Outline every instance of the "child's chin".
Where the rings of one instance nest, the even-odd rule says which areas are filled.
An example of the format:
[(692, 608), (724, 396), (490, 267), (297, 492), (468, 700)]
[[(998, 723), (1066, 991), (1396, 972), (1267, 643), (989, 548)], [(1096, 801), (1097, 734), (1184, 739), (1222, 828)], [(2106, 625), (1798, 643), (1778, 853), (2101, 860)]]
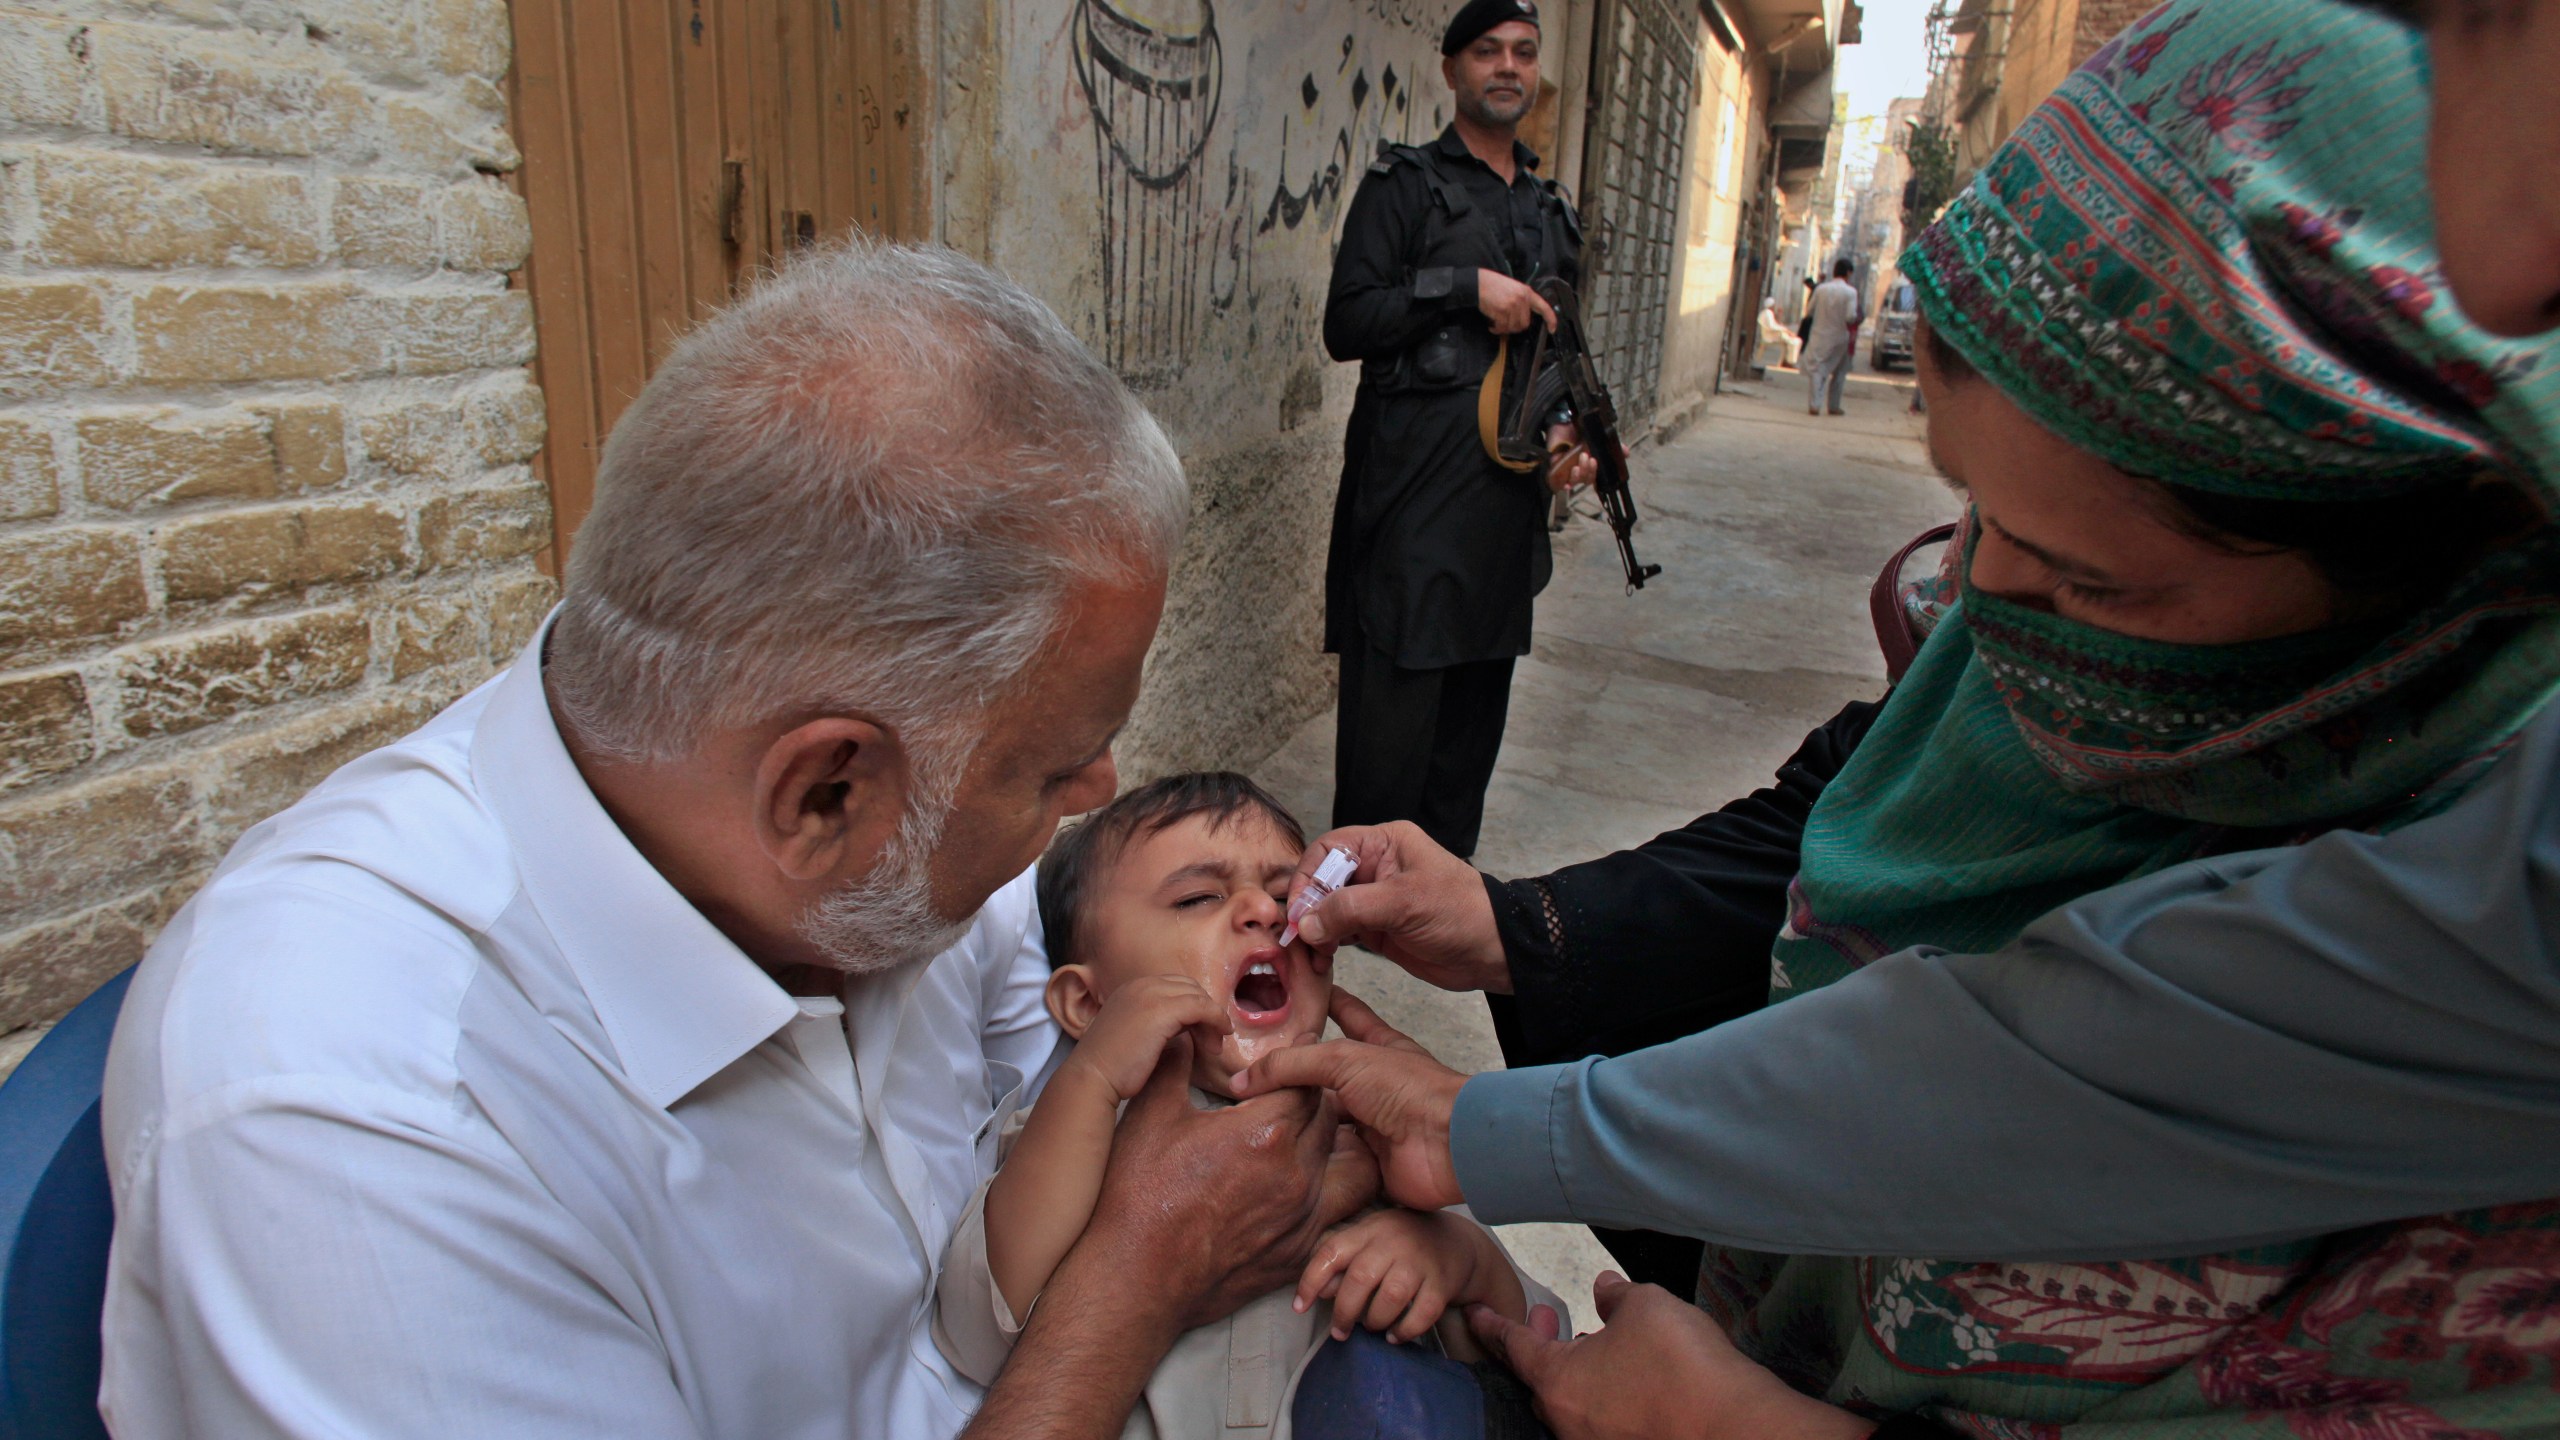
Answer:
[(1204, 1053), (1196, 1057), (1192, 1082), (1195, 1087), (1209, 1094), (1231, 1100), (1236, 1098), (1233, 1076), (1243, 1067), (1233, 1055), (1224, 1053)]
[(1200, 1053), (1195, 1059), (1194, 1083), (1201, 1089), (1228, 1098), (1236, 1098), (1233, 1077), (1273, 1052), (1298, 1045), (1315, 1043), (1322, 1038), (1321, 1028), (1311, 1033), (1290, 1027), (1265, 1030), (1250, 1030), (1228, 1035), (1214, 1051)]
[(1199, 1053), (1195, 1058), (1194, 1083), (1204, 1091), (1231, 1099), (1236, 1097), (1234, 1077), (1261, 1058), (1279, 1049), (1302, 1042), (1304, 1038), (1282, 1029), (1248, 1029), (1226, 1036), (1214, 1050)]

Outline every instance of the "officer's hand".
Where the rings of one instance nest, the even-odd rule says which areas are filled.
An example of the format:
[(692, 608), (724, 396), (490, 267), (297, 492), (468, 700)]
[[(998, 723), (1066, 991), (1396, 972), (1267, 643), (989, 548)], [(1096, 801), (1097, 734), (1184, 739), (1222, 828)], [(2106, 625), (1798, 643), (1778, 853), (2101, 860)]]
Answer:
[(1478, 306), (1491, 322), (1492, 331), (1501, 336), (1525, 331), (1533, 322), (1541, 322), (1552, 332), (1556, 323), (1555, 311), (1531, 287), (1507, 275), (1487, 269), (1478, 269)]

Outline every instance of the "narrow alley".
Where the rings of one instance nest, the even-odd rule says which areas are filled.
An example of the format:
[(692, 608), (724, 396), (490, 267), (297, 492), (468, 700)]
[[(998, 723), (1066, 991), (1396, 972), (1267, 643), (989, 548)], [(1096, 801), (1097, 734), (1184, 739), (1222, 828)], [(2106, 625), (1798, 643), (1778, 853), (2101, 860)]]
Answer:
[[(1556, 537), (1556, 577), (1538, 603), (1533, 653), (1517, 668), (1505, 745), (1489, 793), (1479, 867), (1499, 876), (1534, 875), (1639, 843), (1765, 783), (1809, 731), (1850, 701), (1880, 694), (1884, 676), (1865, 602), (1881, 563), (1917, 531), (1955, 515), (1957, 504), (1927, 465), (1909, 376), (1868, 374), (1861, 360), (1840, 418), (1807, 416), (1797, 372), (1783, 369), (1719, 395), (1708, 416), (1633, 461), (1638, 554), (1664, 574), (1630, 596), (1605, 524), (1578, 518)], [(1502, 1064), (1481, 1002), (1417, 983), (1381, 958), (1347, 953), (1337, 976), (1449, 1064), (1470, 1072)], [(1590, 1279), (1609, 1259), (1581, 1225), (1528, 1225), (1503, 1230), (1522, 1262), (1575, 1306), (1577, 1328), (1591, 1329)], [(1325, 824), (1331, 795), (1331, 710), (1305, 724), (1256, 776), (1315, 829)]]

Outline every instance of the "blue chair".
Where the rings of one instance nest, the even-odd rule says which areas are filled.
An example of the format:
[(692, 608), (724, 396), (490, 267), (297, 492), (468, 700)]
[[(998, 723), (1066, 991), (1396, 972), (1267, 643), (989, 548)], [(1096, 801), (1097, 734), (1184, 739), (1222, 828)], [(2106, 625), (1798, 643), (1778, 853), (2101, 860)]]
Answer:
[(107, 1432), (96, 1408), (101, 1366), (101, 1320), (113, 1216), (100, 1124), (100, 1097), (107, 1049), (132, 972), (129, 968), (104, 984), (51, 1030), (0, 1088), (0, 1440), (106, 1440)]

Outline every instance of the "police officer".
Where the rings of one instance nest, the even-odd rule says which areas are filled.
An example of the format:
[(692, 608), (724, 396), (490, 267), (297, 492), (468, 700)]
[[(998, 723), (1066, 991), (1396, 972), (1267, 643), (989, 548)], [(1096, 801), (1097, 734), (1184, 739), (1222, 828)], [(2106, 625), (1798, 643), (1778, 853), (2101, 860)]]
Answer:
[[(1517, 140), (1517, 128), (1538, 97), (1540, 29), (1534, 0), (1469, 0), (1445, 30), (1441, 52), (1457, 118), (1429, 145), (1387, 146), (1361, 183), (1345, 221), (1325, 312), (1324, 342), (1335, 359), (1362, 363), (1328, 556), (1326, 648), (1341, 658), (1334, 825), (1410, 819), (1457, 856), (1474, 853), (1485, 792), (1503, 734), (1514, 660), (1530, 650), (1532, 598), (1550, 577), (1548, 490), (1590, 479), (1588, 457), (1537, 475), (1506, 470), (1487, 450), (1478, 428), (1478, 390), (1506, 337), (1554, 324), (1553, 310), (1530, 288), (1543, 275), (1579, 281), (1580, 226), (1558, 185), (1535, 175), (1538, 157)], [(1570, 430), (1551, 432), (1551, 445), (1570, 442)]]

